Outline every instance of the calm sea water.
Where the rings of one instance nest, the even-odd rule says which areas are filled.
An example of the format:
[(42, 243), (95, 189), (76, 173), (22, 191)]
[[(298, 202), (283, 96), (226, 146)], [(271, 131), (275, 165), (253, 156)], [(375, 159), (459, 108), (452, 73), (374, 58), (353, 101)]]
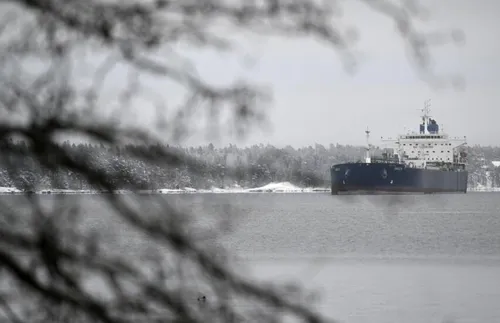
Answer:
[[(232, 220), (231, 230), (220, 238), (222, 243), (245, 261), (256, 279), (267, 281), (292, 280), (320, 292), (320, 310), (341, 322), (442, 322), (449, 320), (456, 322), (500, 322), (500, 193), (475, 193), (451, 195), (391, 196), (332, 196), (323, 194), (213, 194), (154, 197), (171, 199), (198, 213), (200, 222), (217, 212), (228, 211)], [(140, 237), (131, 235), (125, 229), (114, 229), (114, 222), (93, 196), (84, 196), (82, 200), (88, 222), (108, 229), (110, 241), (117, 242), (129, 250), (140, 244)]]
[(256, 277), (273, 280), (279, 279), (301, 281), (303, 285), (320, 291), (322, 296), (322, 311), (343, 322), (441, 322), (452, 319), (456, 322), (500, 322), (500, 228), (500, 194), (477, 194), (457, 195), (336, 197), (320, 194), (305, 195), (266, 195), (243, 198), (234, 202), (246, 215), (240, 219), (235, 231), (227, 240), (229, 246), (251, 259)]

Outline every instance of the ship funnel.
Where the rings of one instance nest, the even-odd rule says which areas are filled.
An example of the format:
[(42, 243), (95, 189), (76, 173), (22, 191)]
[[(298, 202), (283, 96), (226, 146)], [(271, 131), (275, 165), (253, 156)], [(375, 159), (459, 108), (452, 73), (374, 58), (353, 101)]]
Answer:
[(429, 122), (427, 126), (427, 131), (432, 134), (437, 134), (439, 131), (439, 126), (436, 121), (437, 120), (431, 119), (429, 119)]

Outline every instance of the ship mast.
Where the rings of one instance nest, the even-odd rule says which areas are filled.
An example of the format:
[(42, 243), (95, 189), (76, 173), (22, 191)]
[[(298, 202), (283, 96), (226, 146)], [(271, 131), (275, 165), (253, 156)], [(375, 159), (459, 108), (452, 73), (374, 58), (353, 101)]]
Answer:
[(367, 142), (365, 157), (365, 162), (367, 163), (371, 163), (370, 145), (369, 139), (370, 133), (370, 131), (367, 126), (367, 129), (365, 130), (366, 136), (366, 144)]
[(423, 114), (422, 115), (423, 130), (423, 134), (425, 134), (428, 132), (427, 128), (429, 123), (429, 120), (431, 116), (428, 114), (430, 113), (431, 99), (429, 99), (424, 102), (424, 108), (421, 110)]

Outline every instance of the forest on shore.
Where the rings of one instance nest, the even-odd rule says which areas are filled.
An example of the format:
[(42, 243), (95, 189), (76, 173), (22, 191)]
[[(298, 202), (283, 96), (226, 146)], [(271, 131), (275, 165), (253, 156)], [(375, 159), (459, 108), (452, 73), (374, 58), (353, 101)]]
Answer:
[[(76, 144), (66, 141), (61, 145), (69, 154), (76, 158), (80, 156), (89, 158), (96, 167), (103, 167), (112, 177), (114, 189), (127, 189), (132, 186), (126, 175), (134, 174), (142, 189), (161, 189), (190, 187), (199, 189), (222, 188), (237, 186), (252, 188), (262, 186), (272, 182), (288, 182), (301, 187), (329, 187), (329, 169), (332, 164), (361, 159), (366, 149), (362, 146), (331, 144), (327, 147), (319, 144), (300, 148), (287, 147), (279, 148), (269, 145), (255, 145), (243, 148), (232, 145), (218, 149), (211, 144), (204, 146), (186, 148), (156, 145), (149, 146), (131, 145), (108, 147), (102, 145)], [(23, 142), (11, 143), (19, 154), (9, 156), (3, 155), (0, 167), (0, 187), (14, 187), (22, 190), (41, 189), (69, 189), (80, 190), (91, 189), (90, 185), (78, 174), (66, 169), (48, 170), (29, 154), (29, 147)], [(469, 187), (475, 187), (479, 185), (495, 187), (500, 187), (500, 168), (493, 165), (492, 161), (500, 160), (500, 147), (480, 146), (469, 147)], [(164, 150), (190, 157), (197, 163), (182, 163), (175, 167), (166, 167), (162, 162), (162, 154)], [(152, 156), (156, 162), (147, 161), (139, 156)]]

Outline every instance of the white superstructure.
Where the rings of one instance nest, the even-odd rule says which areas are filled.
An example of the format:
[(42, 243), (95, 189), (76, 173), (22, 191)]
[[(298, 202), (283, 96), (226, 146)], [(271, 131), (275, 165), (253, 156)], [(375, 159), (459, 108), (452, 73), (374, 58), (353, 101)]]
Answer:
[(466, 153), (464, 149), (467, 143), (466, 137), (460, 138), (453, 138), (448, 136), (448, 134), (439, 131), (439, 126), (436, 121), (431, 118), (430, 114), (430, 100), (427, 100), (422, 111), (422, 121), (419, 132), (410, 132), (404, 135), (399, 135), (396, 139), (388, 138), (386, 139), (382, 138), (382, 142), (389, 144), (393, 151), (393, 158), (397, 158), (399, 162), (405, 164), (409, 167), (421, 168), (456, 169), (465, 169), (466, 161)]

